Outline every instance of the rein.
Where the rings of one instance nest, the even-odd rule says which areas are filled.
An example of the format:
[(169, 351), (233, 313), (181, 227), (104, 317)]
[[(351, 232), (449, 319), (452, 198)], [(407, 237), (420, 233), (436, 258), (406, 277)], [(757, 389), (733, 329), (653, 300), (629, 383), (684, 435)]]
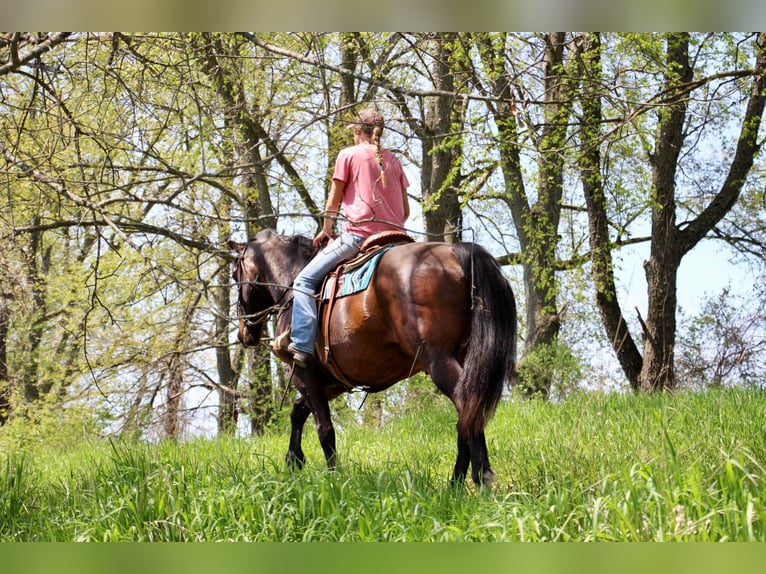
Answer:
[(276, 304), (264, 310), (254, 314), (242, 314), (242, 306), (241, 302), (238, 302), (238, 319), (242, 320), (245, 326), (252, 328), (266, 322), (272, 314), (279, 310), (280, 306)]
[[(239, 257), (236, 263), (236, 270), (238, 290), (237, 311), (238, 309), (238, 319), (242, 320), (245, 326), (252, 328), (264, 323), (274, 314), (285, 308), (285, 298), (288, 292), (292, 292), (292, 286), (285, 287), (277, 284), (259, 282), (259, 278), (257, 275), (252, 281), (239, 281), (239, 278), (242, 274), (242, 268), (243, 258)], [(242, 285), (253, 285), (261, 287), (282, 287), (282, 294), (277, 298), (274, 304), (258, 312), (251, 314), (245, 314), (241, 288)]]
[[(241, 288), (237, 303), (238, 309), (238, 318), (242, 320), (247, 327), (254, 327), (265, 322), (274, 314), (286, 308), (286, 303), (285, 298), (288, 292), (292, 292), (292, 287), (285, 287), (279, 297), (274, 304), (258, 312), (251, 314), (244, 314), (244, 307), (241, 295)], [(263, 286), (278, 286), (273, 284), (261, 283), (256, 280), (252, 281), (240, 282), (237, 284), (240, 286), (245, 284)]]
[[(244, 325), (251, 328), (258, 326), (264, 323), (273, 315), (286, 309), (292, 295), (293, 285), (285, 286), (280, 284), (260, 282), (258, 274), (252, 281), (239, 281), (239, 277), (243, 276), (243, 268), (244, 258), (241, 254), (237, 259), (235, 265), (235, 277), (239, 288), (238, 303), (237, 301), (239, 319), (243, 321)], [(242, 285), (252, 285), (267, 288), (271, 293), (273, 300), (274, 298), (272, 288), (278, 288), (283, 291), (276, 299), (274, 304), (256, 313), (250, 314), (243, 314), (244, 308), (242, 299), (241, 288)], [(319, 249), (312, 247), (306, 260), (308, 262), (315, 256)]]

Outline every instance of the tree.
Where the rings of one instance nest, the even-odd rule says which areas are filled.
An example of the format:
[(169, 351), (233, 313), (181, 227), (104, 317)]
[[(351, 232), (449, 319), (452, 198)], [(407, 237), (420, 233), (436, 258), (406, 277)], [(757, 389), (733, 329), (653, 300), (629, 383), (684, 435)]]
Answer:
[[(698, 152), (705, 130), (719, 128), (704, 111), (713, 107), (714, 100), (701, 97), (702, 105), (691, 110), (693, 93), (723, 78), (740, 77), (742, 73), (716, 74), (696, 80), (690, 57), (691, 35), (683, 33), (666, 36), (662, 86), (659, 92), (642, 109), (657, 109), (656, 133), (652, 148), (647, 153), (651, 174), (650, 202), (651, 216), (650, 258), (645, 262), (649, 305), (646, 318), (641, 319), (644, 340), (642, 357), (629, 334), (615, 295), (612, 275), (611, 246), (604, 232), (605, 205), (600, 176), (599, 139), (591, 128), (583, 138), (583, 180), (589, 200), (593, 269), (599, 304), (607, 333), (632, 387), (646, 392), (676, 387), (674, 347), (676, 342), (677, 277), (682, 258), (716, 227), (737, 202), (761, 144), (757, 138), (766, 99), (766, 34), (761, 33), (754, 37), (753, 68), (745, 73), (752, 76), (731, 160), (718, 190), (694, 202), (694, 207), (685, 211), (687, 219), (679, 222), (679, 211), (685, 203), (678, 196), (679, 171), (687, 158)], [(586, 52), (592, 53), (587, 60), (591, 87), (585, 90), (587, 116), (583, 121), (593, 126), (600, 125), (600, 108), (592, 99), (599, 98), (592, 86), (599, 86), (599, 45), (596, 41)], [(711, 183), (703, 180), (695, 183), (702, 189), (710, 189)], [(702, 118), (697, 124), (692, 113)], [(696, 136), (689, 142), (690, 132)]]
[[(189, 68), (161, 60), (184, 48), (170, 38), (90, 34), (65, 36), (69, 44), (58, 43), (53, 66), (42, 60), (51, 54), (42, 50), (34, 60), (19, 56), (18, 65), (10, 66), (0, 95), (4, 109), (0, 143), (4, 178), (9, 190), (3, 210), (9, 224), (3, 236), (4, 247), (20, 248), (27, 273), (15, 291), (5, 343), (20, 364), (7, 363), (9, 380), (22, 386), (24, 399), (14, 403), (31, 405), (54, 392), (62, 401), (70, 384), (85, 401), (91, 390), (120, 404), (119, 394), (131, 387), (123, 421), (144, 421), (141, 404), (154, 408), (154, 401), (166, 396), (167, 428), (177, 429), (178, 394), (167, 388), (185, 380), (192, 367), (197, 341), (194, 336), (173, 336), (174, 331), (194, 335), (200, 306), (186, 304), (200, 294), (189, 281), (189, 252), (214, 251), (206, 236), (210, 216), (205, 215), (206, 191), (220, 189), (216, 184), (201, 190), (201, 183), (215, 179), (201, 170), (195, 176), (199, 134), (193, 134), (206, 123), (204, 115), (190, 125), (184, 120), (194, 113), (196, 82), (190, 81)], [(154, 338), (138, 333), (148, 325), (164, 327), (164, 338)], [(174, 376), (165, 379), (156, 365), (173, 365)], [(164, 315), (167, 309), (177, 303), (181, 312)], [(204, 265), (193, 270), (204, 276)]]
[(682, 387), (701, 388), (714, 388), (750, 385), (762, 388), (766, 370), (766, 295), (762, 281), (755, 292), (748, 296), (735, 296), (728, 287), (723, 292), (704, 301), (699, 313), (685, 319), (686, 326), (678, 340), (678, 385)]
[(462, 239), (462, 219), (458, 191), (461, 185), (462, 137), (465, 104), (457, 85), (462, 72), (465, 55), (455, 33), (436, 34), (432, 42), (434, 54), (429, 54), (433, 66), (431, 74), (436, 94), (427, 98), (425, 118), (422, 122), (411, 124), (421, 143), (421, 186), (425, 233), (429, 241), (457, 242)]
[(612, 250), (614, 244), (610, 237), (607, 199), (602, 176), (602, 160), (601, 156), (603, 119), (601, 101), (601, 91), (603, 84), (601, 68), (601, 40), (598, 34), (582, 35), (577, 43), (582, 81), (582, 104), (581, 150), (579, 161), (581, 181), (588, 214), (589, 237), (591, 268), (596, 302), (606, 333), (618, 360), (631, 386), (636, 389), (642, 365), (642, 356), (631, 335), (617, 297)]
[[(556, 344), (561, 322), (558, 304), (558, 288), (556, 272), (562, 268), (558, 258), (559, 226), (561, 218), (569, 118), (572, 113), (573, 85), (565, 33), (552, 33), (541, 36), (543, 59), (535, 64), (540, 65), (539, 97), (534, 97), (542, 110), (537, 118), (521, 109), (520, 86), (508, 64), (512, 60), (509, 34), (485, 34), (477, 36), (484, 75), (474, 80), (490, 98), (487, 105), (497, 129), (497, 148), (505, 190), (500, 196), (510, 211), (520, 249), (519, 259), (523, 267), (526, 308), (526, 325), (524, 355), (528, 357), (537, 351), (547, 354)], [(550, 374), (536, 376), (537, 370), (524, 370), (523, 362), (519, 372), (526, 392), (547, 395), (552, 382)], [(523, 155), (527, 149), (534, 149), (536, 166), (536, 179), (530, 191), (527, 181), (527, 168)], [(534, 89), (529, 85), (524, 89)]]

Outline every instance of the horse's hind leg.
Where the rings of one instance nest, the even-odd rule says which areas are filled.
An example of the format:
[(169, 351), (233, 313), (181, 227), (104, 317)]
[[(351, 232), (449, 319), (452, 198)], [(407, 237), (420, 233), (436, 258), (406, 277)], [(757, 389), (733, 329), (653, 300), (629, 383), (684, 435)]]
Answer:
[(464, 483), (470, 462), (470, 449), (468, 441), (458, 432), (457, 443), (458, 453), (451, 481), (455, 485), (461, 485)]
[(458, 413), (457, 436), (457, 456), (451, 480), (453, 484), (462, 484), (465, 480), (472, 457), (472, 443), (470, 435), (462, 430), (461, 420), (464, 411), (462, 401), (456, 395), (456, 386), (462, 375), (462, 367), (458, 361), (448, 354), (432, 350), (429, 354), (429, 373), (436, 387), (452, 401)]
[(491, 486), (495, 476), (490, 466), (484, 431), (474, 432), (466, 430), (461, 426), (462, 409), (458, 406), (458, 422), (457, 427), (458, 443), (458, 454), (452, 479), (452, 483), (460, 483), (464, 482), (470, 464), (472, 469), (471, 478), (477, 485), (486, 486)]
[[(471, 414), (471, 410), (465, 397), (460, 396), (456, 384), (462, 375), (462, 368), (456, 360), (449, 358), (442, 360), (432, 368), (431, 375), (438, 388), (451, 399), (456, 408), (458, 414), (457, 431), (457, 456), (451, 482), (456, 483), (464, 482), (470, 464), (472, 468), (471, 477), (477, 485), (490, 485), (494, 477), (489, 461), (484, 430), (475, 430), (475, 424), (468, 419), (475, 419), (475, 413)], [(477, 407), (472, 404), (473, 410)]]
[(470, 449), (472, 472), (472, 480), (478, 485), (491, 486), (494, 479), (495, 475), (490, 466), (484, 431), (482, 430), (473, 435), (470, 441)]

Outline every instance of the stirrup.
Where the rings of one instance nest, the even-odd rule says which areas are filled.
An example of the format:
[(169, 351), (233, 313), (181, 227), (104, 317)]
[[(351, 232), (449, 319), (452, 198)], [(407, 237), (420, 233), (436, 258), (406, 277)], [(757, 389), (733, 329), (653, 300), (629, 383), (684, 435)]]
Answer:
[(296, 348), (291, 344), (288, 347), (288, 352), (292, 354), (293, 362), (294, 365), (304, 368), (306, 368), (309, 362), (313, 359), (313, 355), (300, 350)]

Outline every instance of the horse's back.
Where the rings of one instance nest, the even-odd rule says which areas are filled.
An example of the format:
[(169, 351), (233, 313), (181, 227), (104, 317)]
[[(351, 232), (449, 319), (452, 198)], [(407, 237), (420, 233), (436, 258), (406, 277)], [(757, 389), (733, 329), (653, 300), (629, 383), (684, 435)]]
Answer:
[(382, 256), (369, 288), (363, 293), (340, 299), (335, 304), (329, 331), (333, 359), (347, 377), (360, 384), (372, 386), (386, 386), (428, 368), (426, 348), (459, 357), (470, 334), (470, 286), (454, 247), (448, 244), (419, 242), (395, 246)]
[(465, 312), (461, 304), (465, 304), (469, 289), (468, 280), (456, 253), (456, 246), (444, 243), (432, 242), (423, 242), (399, 246), (388, 253), (381, 261), (373, 286), (379, 299), (388, 303), (390, 307), (403, 307), (419, 317), (425, 311), (448, 313), (452, 310), (459, 312)]

